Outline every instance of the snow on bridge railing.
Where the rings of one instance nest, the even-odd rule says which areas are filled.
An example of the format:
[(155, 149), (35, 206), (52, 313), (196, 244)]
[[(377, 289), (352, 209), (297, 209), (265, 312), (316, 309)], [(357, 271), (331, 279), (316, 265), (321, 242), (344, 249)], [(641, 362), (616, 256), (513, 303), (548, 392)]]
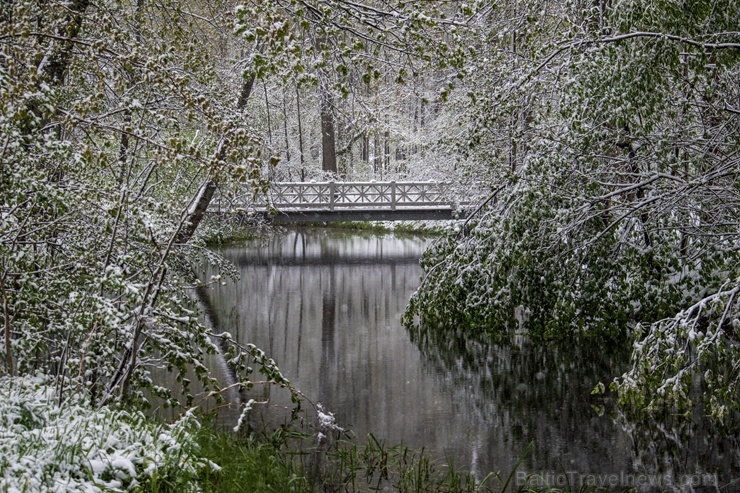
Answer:
[(441, 207), (452, 207), (455, 202), (452, 197), (450, 184), (442, 182), (372, 182), (278, 182), (271, 185), (268, 194), (272, 206), (279, 210), (290, 209), (326, 209), (331, 210), (342, 209), (383, 208), (393, 210), (400, 208)]
[(229, 198), (217, 194), (209, 208), (211, 212), (275, 210), (282, 211), (347, 211), (368, 209), (393, 211), (435, 209), (455, 209), (469, 204), (471, 190), (466, 188), (467, 196), (461, 199), (451, 183), (428, 181), (424, 182), (398, 181), (330, 182), (272, 182), (266, 193), (260, 193), (250, 190)]

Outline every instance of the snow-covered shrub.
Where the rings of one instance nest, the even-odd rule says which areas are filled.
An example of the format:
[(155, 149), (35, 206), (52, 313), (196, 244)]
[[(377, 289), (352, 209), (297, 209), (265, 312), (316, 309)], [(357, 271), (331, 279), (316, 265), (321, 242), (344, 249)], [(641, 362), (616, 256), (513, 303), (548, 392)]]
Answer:
[(67, 393), (67, 398), (61, 404), (52, 380), (44, 377), (2, 377), (0, 381), (0, 490), (7, 492), (64, 492), (139, 491), (153, 488), (158, 485), (179, 483), (178, 491), (188, 491), (196, 488), (196, 483), (189, 481), (205, 469), (219, 467), (199, 457), (193, 434), (197, 421), (188, 414), (172, 425), (156, 425), (138, 412), (130, 412), (108, 408), (92, 409), (81, 394)]
[(620, 378), (613, 382), (612, 388), (618, 390), (620, 403), (633, 412), (663, 413), (667, 410), (684, 413), (693, 409), (697, 399), (703, 394), (706, 413), (713, 419), (720, 422), (731, 421), (734, 413), (740, 410), (740, 352), (738, 348), (738, 333), (740, 329), (740, 279), (729, 280), (718, 290), (706, 296), (673, 316), (636, 328), (639, 335), (634, 347), (632, 368)]

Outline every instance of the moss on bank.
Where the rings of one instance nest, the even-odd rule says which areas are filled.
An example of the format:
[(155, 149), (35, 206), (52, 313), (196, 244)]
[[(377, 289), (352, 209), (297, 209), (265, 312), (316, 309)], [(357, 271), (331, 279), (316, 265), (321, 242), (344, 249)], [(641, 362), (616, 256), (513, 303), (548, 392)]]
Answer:
[(392, 232), (399, 233), (437, 235), (442, 234), (449, 226), (450, 221), (439, 224), (428, 221), (367, 221), (361, 222), (337, 221), (335, 222), (315, 222), (297, 223), (292, 227), (309, 228), (322, 228), (343, 230), (350, 231), (362, 231), (378, 233), (388, 233)]

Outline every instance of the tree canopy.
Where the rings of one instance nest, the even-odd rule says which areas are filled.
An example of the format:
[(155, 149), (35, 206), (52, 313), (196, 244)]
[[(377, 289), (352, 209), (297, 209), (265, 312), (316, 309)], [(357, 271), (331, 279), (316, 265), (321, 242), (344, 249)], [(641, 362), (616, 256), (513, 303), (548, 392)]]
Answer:
[[(432, 247), (422, 261), (427, 274), (406, 315), (409, 324), (416, 316), (425, 330), (470, 330), (491, 336), (522, 329), (537, 337), (560, 337), (578, 333), (611, 338), (628, 332), (636, 337), (633, 369), (615, 384), (623, 403), (650, 410), (690, 402), (692, 375), (701, 373), (711, 391), (710, 411), (721, 419), (738, 403), (738, 171), (740, 96), (740, 6), (730, 0), (683, 2), (656, 0), (550, 2), (545, 0), (418, 2), (399, 0), (345, 0), (163, 1), (12, 0), (0, 6), (0, 288), (3, 371), (11, 375), (42, 370), (88, 390), (98, 405), (137, 394), (152, 385), (152, 368), (177, 367), (186, 388), (188, 366), (214, 387), (202, 362), (203, 352), (220, 350), (197, 315), (194, 292), (202, 285), (193, 267), (204, 258), (219, 263), (205, 247), (204, 215), (213, 198), (264, 192), (270, 179), (440, 177), (490, 194), (467, 224)], [(271, 364), (256, 348), (231, 348), (237, 354)], [(234, 357), (234, 368), (250, 371), (242, 358)], [(727, 371), (711, 370), (708, 362), (726, 365)]]

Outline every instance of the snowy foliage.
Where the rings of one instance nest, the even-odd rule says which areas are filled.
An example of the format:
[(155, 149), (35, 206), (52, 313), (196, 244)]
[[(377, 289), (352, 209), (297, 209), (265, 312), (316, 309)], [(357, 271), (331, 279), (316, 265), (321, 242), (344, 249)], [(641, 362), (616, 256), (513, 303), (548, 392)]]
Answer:
[(185, 396), (190, 392), (185, 372), (191, 370), (211, 388), (216, 386), (202, 363), (204, 353), (215, 350), (195, 309), (192, 293), (197, 282), (193, 266), (202, 260), (202, 243), (190, 224), (207, 188), (201, 183), (238, 181), (260, 187), (263, 149), (259, 138), (234, 105), (235, 85), (215, 66), (213, 54), (220, 42), (234, 41), (226, 18), (209, 19), (176, 3), (54, 2), (15, 2), (2, 6), (0, 80), (0, 254), (0, 301), (2, 305), (2, 373), (27, 375), (39, 369), (54, 375), (70, 377), (86, 387), (95, 405), (143, 395), (138, 390), (151, 386), (150, 370), (165, 366), (180, 374)]
[[(112, 410), (108, 408), (92, 409), (80, 394), (72, 394), (60, 404), (52, 379), (39, 377), (4, 378), (0, 379), (0, 489), (7, 492), (36, 491), (65, 492), (140, 491), (177, 478), (193, 477), (205, 469), (217, 469), (215, 465), (199, 457), (191, 432), (198, 423), (189, 414), (171, 426), (157, 426), (139, 413)], [(182, 484), (183, 492), (193, 485)]]
[[(686, 396), (694, 375), (706, 375), (712, 413), (721, 415), (738, 402), (737, 301), (733, 293), (738, 284), (738, 236), (740, 110), (740, 45), (737, 32), (738, 4), (721, 0), (694, 3), (689, 7), (650, 0), (623, 2), (613, 7), (602, 1), (581, 9), (581, 3), (526, 2), (516, 24), (509, 15), (490, 15), (489, 55), (494, 70), (474, 72), (474, 80), (487, 90), (477, 96), (481, 103), (471, 112), (470, 153), (490, 163), (493, 191), (488, 203), (463, 229), (434, 245), (421, 261), (428, 274), (406, 313), (407, 324), (418, 320), (426, 330), (472, 330), (500, 334), (519, 329), (550, 338), (574, 333), (612, 336), (636, 330), (634, 368), (617, 383), (623, 403), (650, 412), (680, 403), (690, 405)], [(500, 14), (516, 7), (502, 3)]]

